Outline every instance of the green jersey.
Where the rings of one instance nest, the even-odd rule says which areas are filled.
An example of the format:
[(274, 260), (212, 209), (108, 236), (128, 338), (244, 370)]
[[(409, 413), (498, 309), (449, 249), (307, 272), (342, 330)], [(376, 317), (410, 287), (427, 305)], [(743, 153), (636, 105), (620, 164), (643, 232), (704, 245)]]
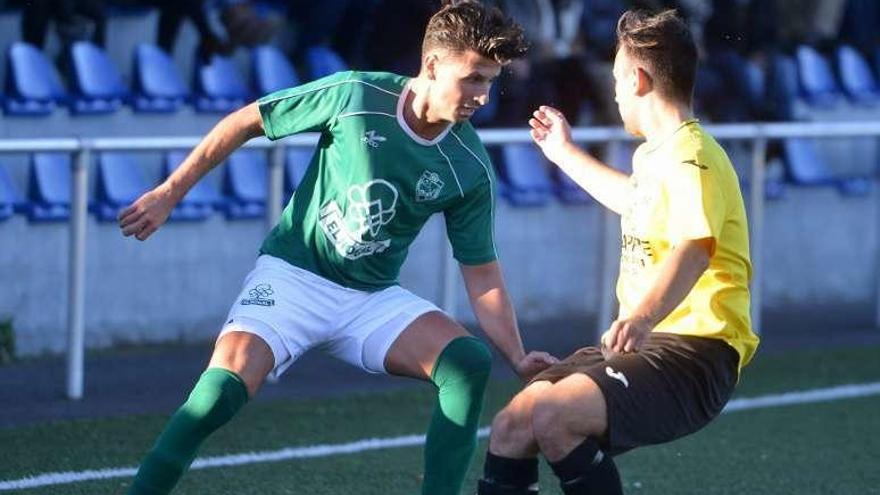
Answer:
[(272, 140), (311, 130), (321, 133), (317, 150), (297, 190), (283, 212), (280, 221), (265, 240), (260, 250), (349, 288), (373, 291), (397, 284), (400, 268), (415, 237), (432, 214), (443, 211), (454, 257), (463, 264), (481, 264), (495, 260), (494, 231), (494, 174), (490, 159), (470, 122), (453, 124), (432, 141), (420, 137), (406, 125), (403, 114), (408, 89), (408, 78), (388, 73), (344, 72), (268, 95), (258, 101), (266, 136)]

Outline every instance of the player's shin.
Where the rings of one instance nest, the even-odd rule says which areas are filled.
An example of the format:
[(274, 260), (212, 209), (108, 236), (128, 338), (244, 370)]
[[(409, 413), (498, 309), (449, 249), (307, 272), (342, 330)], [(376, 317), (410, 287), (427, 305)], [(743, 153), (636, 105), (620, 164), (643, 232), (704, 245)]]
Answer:
[(461, 337), (452, 340), (440, 354), (432, 372), (432, 382), (437, 386), (438, 398), (428, 431), (425, 448), (425, 477), (422, 490), (423, 495), (458, 495), (476, 446), (476, 433), (482, 408), (483, 398), (491, 367), (491, 353), (483, 342), (473, 337)]
[(622, 488), (618, 472), (611, 456), (604, 453), (593, 438), (588, 438), (564, 458), (549, 464), (560, 480), (560, 485), (563, 491), (567, 495), (622, 495)]
[(191, 464), (199, 447), (206, 437), (231, 419), (248, 400), (247, 390), (241, 378), (233, 372), (219, 368), (209, 368), (201, 376), (187, 400), (174, 414), (152, 448), (147, 454), (141, 464), (128, 495), (149, 495), (169, 493)]

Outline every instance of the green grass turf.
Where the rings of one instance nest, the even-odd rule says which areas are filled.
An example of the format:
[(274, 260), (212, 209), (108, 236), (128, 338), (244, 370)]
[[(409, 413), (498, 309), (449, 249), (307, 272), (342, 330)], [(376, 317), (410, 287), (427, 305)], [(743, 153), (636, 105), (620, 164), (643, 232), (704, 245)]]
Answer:
[[(617, 458), (628, 494), (794, 493), (810, 495), (880, 493), (880, 470), (876, 466), (875, 454), (880, 448), (880, 396), (732, 413), (722, 416), (701, 432), (670, 444), (641, 449)], [(335, 399), (250, 404), (239, 416), (207, 442), (199, 455), (208, 456), (325, 443), (341, 443), (369, 437), (387, 437), (424, 432), (432, 407), (432, 390), (427, 386), (422, 389)], [(393, 495), (417, 493), (422, 466), (420, 446), (322, 458), (191, 471), (175, 494), (236, 494), (261, 493), (331, 494), (348, 493)], [(76, 421), (0, 430), (0, 481), (46, 472), (133, 466), (164, 425), (165, 416), (139, 416), (115, 419)], [(744, 371), (737, 398), (853, 383), (880, 381), (879, 347), (760, 356)], [(29, 494), (77, 494), (122, 493), (130, 480), (122, 479), (75, 483), (20, 491)], [(484, 424), (517, 390), (516, 383), (493, 383), (488, 394)], [(486, 443), (480, 446), (464, 493), (472, 493)], [(559, 494), (551, 474), (542, 464), (543, 493)]]

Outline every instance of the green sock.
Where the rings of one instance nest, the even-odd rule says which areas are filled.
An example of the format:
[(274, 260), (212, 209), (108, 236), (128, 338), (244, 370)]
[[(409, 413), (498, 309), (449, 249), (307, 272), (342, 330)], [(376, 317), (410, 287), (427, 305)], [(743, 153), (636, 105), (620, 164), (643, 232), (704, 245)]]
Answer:
[(128, 495), (166, 494), (170, 492), (191, 464), (201, 443), (213, 432), (231, 419), (248, 400), (247, 389), (241, 378), (233, 372), (220, 368), (209, 368), (201, 376), (187, 400), (174, 414), (152, 448), (143, 459)]
[(483, 398), (491, 367), (491, 354), (486, 344), (474, 337), (459, 337), (450, 342), (437, 359), (432, 374), (432, 382), (438, 387), (438, 398), (427, 434), (425, 449), (425, 477), (422, 489), (423, 495), (458, 495), (476, 447), (476, 433), (482, 408)]

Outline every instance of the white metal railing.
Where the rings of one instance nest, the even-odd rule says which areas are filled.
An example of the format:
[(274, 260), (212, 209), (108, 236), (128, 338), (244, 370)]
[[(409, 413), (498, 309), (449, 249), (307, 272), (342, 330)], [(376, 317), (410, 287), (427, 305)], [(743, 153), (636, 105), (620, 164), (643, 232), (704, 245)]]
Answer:
[[(0, 140), (0, 153), (46, 151), (65, 151), (73, 154), (68, 295), (68, 330), (67, 397), (78, 400), (83, 396), (84, 308), (88, 175), (91, 152), (117, 150), (141, 151), (194, 148), (201, 139), (197, 137), (152, 137), (148, 138), (77, 138)], [(754, 276), (751, 289), (753, 327), (760, 332), (761, 319), (763, 264), (764, 184), (767, 142), (771, 139), (798, 137), (825, 137), (880, 136), (880, 121), (866, 122), (734, 124), (705, 126), (717, 139), (752, 141), (751, 179), (749, 186), (751, 252)], [(618, 239), (616, 233), (618, 219), (614, 213), (606, 210), (600, 232), (598, 250), (601, 276), (597, 278), (596, 289), (600, 295), (599, 332), (612, 322), (614, 302), (613, 281), (617, 267)], [(264, 138), (254, 139), (244, 146), (270, 150), (266, 224), (271, 228), (280, 216), (283, 188), (283, 149), (292, 146), (313, 146), (317, 140), (316, 134), (301, 134), (273, 143)], [(620, 127), (574, 128), (572, 138), (581, 143), (605, 142), (609, 144), (609, 151), (624, 142), (635, 140)], [(454, 314), (457, 269), (450, 256), (447, 244), (443, 239), (444, 264), (441, 307)], [(526, 129), (492, 129), (479, 131), (481, 138), (486, 145), (532, 141)], [(875, 321), (880, 327), (880, 287), (877, 287)], [(880, 271), (880, 250), (877, 251), (877, 266)]]

